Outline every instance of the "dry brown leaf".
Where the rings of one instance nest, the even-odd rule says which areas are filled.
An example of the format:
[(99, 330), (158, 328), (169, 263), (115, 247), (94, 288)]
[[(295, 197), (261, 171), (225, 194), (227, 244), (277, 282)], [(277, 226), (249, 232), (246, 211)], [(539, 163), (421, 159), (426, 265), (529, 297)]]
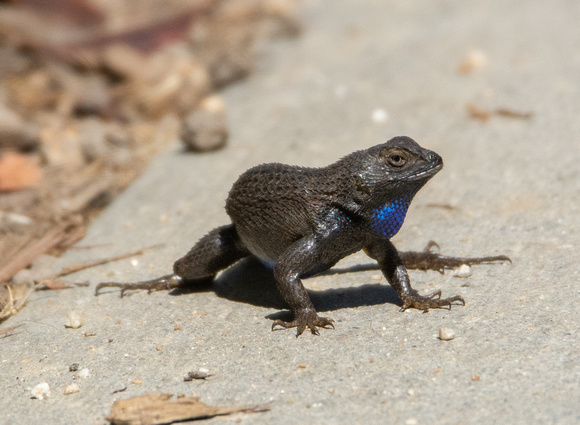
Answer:
[(119, 400), (114, 403), (110, 414), (106, 419), (116, 425), (145, 425), (168, 424), (181, 421), (208, 418), (235, 413), (251, 413), (268, 411), (269, 407), (265, 405), (260, 405), (237, 407), (228, 407), (224, 408), (205, 405), (196, 397), (186, 397), (169, 400), (173, 395), (158, 393), (149, 395), (139, 396), (123, 400)]
[(472, 118), (480, 120), (484, 122), (490, 119), (492, 115), (500, 116), (508, 118), (523, 119), (529, 119), (533, 116), (533, 112), (523, 112), (517, 111), (507, 108), (502, 108), (502, 107), (491, 110), (485, 109), (469, 102), (466, 106), (467, 111)]
[(529, 111), (525, 112), (517, 111), (511, 109), (505, 108), (497, 108), (495, 112), (497, 115), (512, 118), (528, 119), (532, 117), (534, 113)]
[(491, 112), (488, 110), (475, 105), (470, 103), (469, 102), (466, 106), (467, 111), (472, 118), (477, 119), (484, 122), (489, 120), (491, 116)]
[(44, 287), (49, 290), (59, 290), (73, 288), (74, 286), (60, 279), (45, 279), (38, 283), (39, 288), (40, 287)]
[(40, 167), (25, 155), (14, 152), (7, 152), (0, 157), (0, 192), (14, 191), (29, 187), (36, 187), (40, 182), (42, 173)]

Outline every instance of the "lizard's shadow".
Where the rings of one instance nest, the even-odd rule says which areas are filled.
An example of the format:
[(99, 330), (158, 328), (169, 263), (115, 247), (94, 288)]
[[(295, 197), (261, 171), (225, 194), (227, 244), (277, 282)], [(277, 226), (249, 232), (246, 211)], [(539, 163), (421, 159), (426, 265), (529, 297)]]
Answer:
[[(277, 289), (276, 282), (272, 270), (267, 268), (254, 258), (247, 258), (224, 271), (213, 282), (213, 287), (187, 287), (172, 291), (171, 295), (176, 295), (194, 292), (212, 290), (220, 297), (230, 300), (268, 308), (288, 309), (288, 306)], [(340, 309), (389, 303), (401, 306), (401, 301), (392, 288), (388, 285), (375, 283), (377, 284), (365, 284), (353, 287), (330, 289), (320, 291), (308, 289), (307, 292), (317, 311), (321, 312), (332, 311)], [(378, 269), (373, 265), (365, 265), (342, 269), (333, 269), (320, 275), (343, 273), (348, 273), (356, 271)]]

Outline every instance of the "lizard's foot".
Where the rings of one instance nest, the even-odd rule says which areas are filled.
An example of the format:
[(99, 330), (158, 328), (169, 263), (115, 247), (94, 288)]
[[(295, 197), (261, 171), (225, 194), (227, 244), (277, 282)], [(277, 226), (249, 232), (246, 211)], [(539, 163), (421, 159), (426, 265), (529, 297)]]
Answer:
[(96, 287), (95, 295), (99, 295), (99, 291), (103, 288), (112, 287), (121, 288), (120, 297), (122, 298), (126, 290), (147, 290), (149, 294), (154, 291), (166, 290), (170, 290), (177, 287), (182, 283), (183, 279), (179, 276), (175, 274), (167, 275), (152, 280), (130, 283), (108, 282), (99, 283)]
[(450, 309), (454, 302), (459, 302), (463, 305), (465, 305), (465, 301), (461, 296), (457, 296), (441, 299), (441, 291), (439, 290), (425, 296), (419, 295), (416, 291), (412, 290), (412, 292), (402, 296), (403, 304), (401, 311), (404, 311), (408, 309), (413, 308), (421, 310), (425, 313), (432, 308), (444, 308), (448, 307)]
[(400, 252), (400, 256), (404, 266), (408, 269), (435, 270), (443, 273), (444, 269), (451, 269), (456, 268), (464, 264), (468, 265), (494, 263), (499, 262), (512, 262), (510, 258), (504, 255), (479, 257), (460, 257), (446, 256), (432, 251), (433, 246), (439, 248), (438, 244), (431, 240), (422, 251), (418, 252), (411, 251), (405, 252)]
[(319, 317), (315, 311), (310, 309), (305, 310), (301, 310), (294, 312), (295, 316), (294, 320), (290, 322), (286, 322), (279, 319), (275, 320), (272, 325), (272, 330), (275, 330), (276, 326), (279, 326), (286, 329), (297, 327), (297, 333), (296, 337), (300, 336), (308, 326), (312, 334), (319, 335), (318, 327), (327, 329), (334, 328), (333, 319), (326, 317)]

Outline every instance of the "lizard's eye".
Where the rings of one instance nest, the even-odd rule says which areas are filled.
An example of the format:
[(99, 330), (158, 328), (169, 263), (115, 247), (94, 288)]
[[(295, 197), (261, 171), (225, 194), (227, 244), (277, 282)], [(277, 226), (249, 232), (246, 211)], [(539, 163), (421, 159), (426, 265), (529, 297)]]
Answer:
[(389, 155), (387, 159), (390, 165), (391, 165), (398, 168), (402, 167), (407, 163), (407, 159), (402, 155), (398, 153), (392, 153), (394, 154)]

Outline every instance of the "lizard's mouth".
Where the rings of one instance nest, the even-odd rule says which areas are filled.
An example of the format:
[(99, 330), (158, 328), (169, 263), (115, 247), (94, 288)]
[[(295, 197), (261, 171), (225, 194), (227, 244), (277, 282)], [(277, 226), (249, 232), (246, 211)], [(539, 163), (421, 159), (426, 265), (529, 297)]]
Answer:
[(438, 162), (426, 164), (425, 168), (421, 169), (414, 173), (409, 176), (409, 179), (416, 180), (420, 180), (433, 177), (436, 174), (443, 168), (443, 161), (439, 158)]

